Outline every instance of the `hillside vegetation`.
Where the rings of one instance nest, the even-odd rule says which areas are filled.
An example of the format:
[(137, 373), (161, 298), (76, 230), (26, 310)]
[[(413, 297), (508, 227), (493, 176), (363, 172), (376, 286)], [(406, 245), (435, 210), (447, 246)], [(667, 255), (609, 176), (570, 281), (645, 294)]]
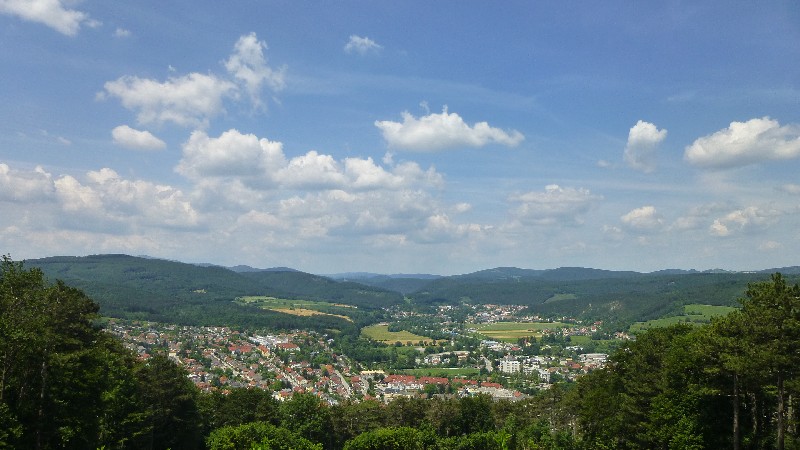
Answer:
[[(352, 326), (352, 322), (371, 322), (370, 311), (402, 302), (402, 294), (376, 288), (348, 283), (340, 283), (314, 275), (295, 271), (273, 271), (240, 273), (218, 266), (199, 266), (177, 262), (123, 255), (99, 255), (84, 257), (54, 257), (26, 261), (27, 266), (40, 268), (49, 279), (59, 279), (82, 290), (99, 304), (103, 315), (114, 317), (195, 325), (228, 325), (285, 329), (303, 328), (312, 329), (340, 329)], [(346, 310), (350, 320), (329, 315), (309, 317), (287, 314), (234, 302), (236, 298), (245, 296), (270, 296), (293, 299), (306, 299), (324, 302), (354, 305), (359, 307)]]
[[(618, 329), (626, 329), (633, 323), (680, 315), (687, 304), (702, 304), (718, 306), (737, 306), (738, 299), (749, 283), (763, 279), (765, 273), (703, 273), (691, 271), (668, 270), (650, 274), (569, 267), (549, 270), (535, 270), (506, 267), (485, 270), (469, 274), (445, 277), (422, 275), (418, 278), (375, 276), (356, 278), (366, 283), (397, 287), (393, 290), (353, 281), (340, 281), (287, 268), (239, 271), (212, 265), (201, 266), (172, 261), (121, 255), (97, 255), (84, 257), (53, 257), (26, 261), (27, 266), (40, 268), (48, 278), (62, 280), (83, 290), (100, 305), (102, 314), (107, 316), (184, 324), (253, 326), (278, 328), (341, 329), (353, 326), (362, 326), (381, 321), (381, 308), (405, 303), (404, 292), (411, 307), (427, 308), (442, 304), (474, 303), (479, 304), (515, 304), (528, 306), (528, 313), (551, 317), (565, 316), (591, 320), (601, 320)], [(306, 317), (234, 302), (237, 297), (259, 296), (356, 306), (337, 313), (348, 316), (353, 323), (330, 314)], [(799, 269), (795, 268), (772, 269), (783, 272), (791, 280), (797, 280)]]

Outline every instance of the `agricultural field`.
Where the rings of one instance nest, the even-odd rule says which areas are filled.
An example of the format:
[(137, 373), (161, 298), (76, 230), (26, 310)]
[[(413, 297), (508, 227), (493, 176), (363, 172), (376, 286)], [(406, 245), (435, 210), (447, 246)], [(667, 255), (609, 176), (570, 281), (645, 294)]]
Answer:
[(633, 333), (644, 331), (651, 328), (665, 327), (679, 323), (695, 324), (702, 324), (710, 322), (712, 317), (725, 315), (737, 309), (736, 307), (695, 304), (684, 305), (683, 314), (674, 316), (656, 319), (645, 322), (638, 322), (631, 325), (630, 332)]
[(574, 326), (569, 324), (560, 322), (498, 322), (486, 324), (466, 324), (466, 329), (475, 329), (477, 333), (487, 338), (499, 341), (515, 342), (521, 338), (533, 336), (538, 337), (542, 336), (543, 330), (564, 328), (568, 328)]
[(426, 344), (430, 343), (434, 343), (434, 340), (428, 337), (422, 336), (406, 331), (392, 332), (388, 330), (388, 325), (384, 324), (378, 324), (362, 328), (361, 332), (362, 336), (369, 338), (375, 341), (391, 344), (398, 342), (405, 344), (409, 342), (416, 344), (421, 341)]
[(284, 299), (262, 296), (237, 297), (236, 302), (244, 305), (255, 306), (261, 308), (298, 316), (305, 316), (324, 315), (338, 317), (352, 322), (352, 319), (343, 314), (337, 314), (334, 312), (346, 312), (346, 308), (355, 308), (347, 305), (342, 305), (306, 300)]

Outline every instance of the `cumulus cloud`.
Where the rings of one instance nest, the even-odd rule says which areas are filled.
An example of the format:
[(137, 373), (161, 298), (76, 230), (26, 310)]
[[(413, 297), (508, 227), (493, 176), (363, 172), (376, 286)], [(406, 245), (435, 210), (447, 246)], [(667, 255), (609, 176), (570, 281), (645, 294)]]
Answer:
[(52, 176), (40, 167), (36, 167), (34, 171), (29, 172), (12, 170), (8, 165), (0, 163), (0, 201), (9, 201), (17, 203), (28, 203), (45, 201), (51, 198), (55, 191), (55, 189)]
[(659, 145), (667, 137), (667, 130), (663, 129), (659, 130), (654, 124), (640, 120), (629, 131), (628, 141), (624, 151), (624, 159), (627, 164), (634, 169), (646, 172), (652, 172), (656, 166), (656, 152)]
[(281, 143), (259, 138), (252, 134), (242, 134), (238, 130), (232, 129), (223, 133), (217, 138), (209, 137), (204, 131), (194, 131), (187, 142), (183, 146), (183, 157), (176, 168), (176, 172), (193, 179), (199, 179), (207, 177), (238, 177), (257, 178), (262, 183), (271, 183), (275, 173), (286, 164)]
[(274, 91), (281, 91), (285, 86), (286, 66), (274, 71), (268, 64), (263, 52), (267, 47), (266, 42), (258, 40), (256, 33), (252, 32), (247, 35), (241, 36), (234, 47), (234, 52), (225, 63), (226, 69), (236, 80), (244, 85), (245, 90), (249, 93), (251, 100), (255, 106), (259, 107), (263, 105), (260, 98), (261, 92), (265, 84)]
[(619, 218), (625, 226), (631, 229), (639, 231), (655, 231), (661, 228), (664, 223), (664, 219), (657, 211), (655, 207), (651, 205), (647, 205), (639, 208), (635, 208)]
[(126, 148), (137, 150), (161, 150), (166, 148), (166, 143), (152, 134), (148, 131), (142, 131), (134, 129), (126, 125), (122, 125), (115, 127), (112, 131), (112, 136), (116, 144)]
[(775, 209), (769, 208), (762, 208), (755, 206), (750, 206), (745, 208), (732, 211), (725, 215), (716, 219), (709, 228), (710, 234), (720, 237), (730, 236), (734, 234), (763, 228), (775, 222), (781, 213)]
[(382, 48), (381, 46), (371, 39), (367, 37), (360, 37), (356, 35), (351, 35), (348, 42), (344, 47), (345, 52), (350, 53), (357, 53), (361, 55), (364, 55), (372, 52), (375, 53), (379, 52)]
[(181, 126), (204, 127), (208, 125), (209, 119), (223, 112), (223, 99), (236, 95), (236, 84), (209, 74), (192, 73), (181, 77), (170, 77), (164, 82), (132, 76), (125, 76), (104, 84), (106, 94), (118, 98), (124, 107), (137, 113), (137, 121), (141, 124), (162, 124), (170, 122)]
[(712, 203), (691, 207), (687, 213), (675, 220), (670, 226), (670, 230), (682, 231), (695, 230), (705, 228), (714, 216), (729, 208), (723, 204)]
[(224, 64), (229, 76), (221, 76), (213, 74), (191, 73), (181, 76), (172, 76), (163, 81), (132, 76), (124, 76), (104, 84), (104, 91), (98, 94), (98, 100), (110, 97), (118, 98), (124, 107), (136, 113), (138, 124), (153, 124), (158, 125), (170, 123), (188, 127), (203, 128), (207, 127), (211, 119), (225, 111), (225, 102), (239, 100), (244, 92), (256, 107), (263, 106), (260, 95), (265, 85), (276, 92), (284, 88), (285, 82), (285, 67), (276, 71), (268, 66), (263, 51), (267, 47), (263, 41), (259, 41), (254, 32), (241, 37), (235, 45), (233, 53)]
[(119, 28), (116, 28), (114, 33), (114, 37), (123, 38), (130, 37), (132, 33), (129, 30), (118, 27)]
[(26, 204), (26, 213), (37, 216), (35, 227), (40, 228), (46, 223), (56, 223), (64, 229), (123, 233), (127, 230), (144, 227), (165, 228), (195, 228), (200, 222), (199, 214), (181, 191), (170, 186), (157, 184), (141, 180), (124, 179), (111, 169), (106, 168), (86, 173), (82, 180), (70, 175), (54, 177), (39, 166), (31, 171), (13, 170), (4, 164), (0, 164), (0, 205), (5, 202)]
[(196, 180), (211, 177), (223, 177), (236, 178), (252, 188), (323, 189), (337, 189), (349, 191), (384, 189), (400, 189), (418, 186), (436, 187), (443, 182), (441, 176), (433, 169), (423, 170), (417, 163), (405, 162), (385, 167), (379, 165), (371, 158), (346, 158), (340, 161), (331, 156), (313, 150), (290, 159), (285, 156), (282, 144), (231, 129), (221, 134), (219, 138), (209, 137), (204, 131), (195, 131), (183, 147), (183, 157), (176, 168), (178, 173)]
[(582, 223), (582, 217), (590, 208), (595, 201), (603, 198), (593, 194), (587, 189), (563, 188), (555, 184), (545, 186), (544, 192), (531, 192), (511, 197), (509, 201), (520, 204), (512, 212), (513, 216), (522, 223), (528, 223), (538, 225), (546, 225), (574, 223), (578, 224)]
[(86, 13), (65, 7), (61, 0), (0, 0), (0, 13), (15, 16), (24, 20), (43, 24), (67, 36), (75, 36), (83, 25), (96, 27), (99, 23), (91, 19)]
[(391, 121), (376, 121), (375, 126), (379, 128), (389, 146), (415, 151), (435, 151), (458, 147), (481, 147), (494, 143), (514, 147), (524, 140), (524, 136), (516, 130), (505, 131), (492, 127), (486, 122), (479, 122), (470, 127), (457, 113), (448, 113), (446, 106), (441, 114), (431, 114), (417, 118), (407, 112), (402, 113), (403, 123)]
[(800, 157), (800, 125), (789, 125), (781, 126), (779, 122), (768, 117), (752, 119), (746, 122), (732, 122), (729, 127), (707, 136), (698, 139), (685, 149), (684, 158), (689, 163), (699, 167), (714, 168), (727, 168), (738, 167), (773, 160), (782, 160)]

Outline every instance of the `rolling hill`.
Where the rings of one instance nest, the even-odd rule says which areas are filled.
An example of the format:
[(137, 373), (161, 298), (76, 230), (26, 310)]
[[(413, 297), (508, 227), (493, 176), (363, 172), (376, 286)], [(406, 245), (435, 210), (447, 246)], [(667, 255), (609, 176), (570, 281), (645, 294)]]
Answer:
[(50, 279), (59, 279), (83, 290), (100, 304), (102, 313), (110, 316), (191, 324), (236, 324), (252, 326), (326, 328), (354, 326), (341, 319), (332, 318), (312, 320), (234, 303), (235, 298), (243, 296), (271, 296), (290, 299), (301, 299), (356, 306), (350, 314), (356, 323), (368, 323), (383, 307), (401, 304), (407, 300), (423, 308), (441, 304), (475, 303), (490, 304), (517, 304), (527, 306), (530, 313), (552, 317), (567, 316), (618, 323), (622, 327), (634, 322), (654, 319), (681, 310), (683, 305), (694, 303), (735, 307), (750, 282), (763, 280), (778, 270), (794, 283), (800, 278), (798, 267), (746, 273), (719, 271), (698, 272), (671, 269), (647, 274), (627, 271), (614, 271), (577, 267), (537, 270), (501, 267), (456, 276), (351, 274), (340, 280), (287, 268), (259, 269), (243, 266), (226, 268), (209, 264), (199, 265), (124, 255), (96, 255), (83, 257), (52, 257), (26, 261), (25, 265), (39, 267)]

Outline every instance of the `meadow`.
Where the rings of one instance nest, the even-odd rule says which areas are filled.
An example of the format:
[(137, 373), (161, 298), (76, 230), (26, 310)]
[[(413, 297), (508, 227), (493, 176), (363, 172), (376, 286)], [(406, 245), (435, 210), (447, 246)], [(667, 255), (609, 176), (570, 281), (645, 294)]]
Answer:
[(408, 341), (415, 345), (421, 341), (426, 344), (434, 343), (435, 341), (428, 337), (418, 335), (404, 330), (396, 332), (389, 331), (387, 324), (378, 324), (362, 328), (361, 332), (362, 336), (366, 337), (375, 341), (383, 342), (389, 344), (393, 344), (396, 342), (400, 342), (405, 345)]
[(560, 322), (496, 322), (487, 324), (465, 324), (466, 328), (471, 329), (475, 329), (477, 333), (490, 339), (501, 341), (514, 342), (521, 338), (533, 336), (540, 338), (545, 330), (573, 327), (569, 324)]
[(713, 317), (725, 315), (737, 309), (736, 307), (698, 304), (689, 304), (683, 306), (683, 314), (651, 320), (644, 322), (637, 322), (631, 325), (630, 332), (635, 333), (647, 330), (651, 328), (665, 327), (679, 323), (685, 323), (695, 325), (709, 323)]

